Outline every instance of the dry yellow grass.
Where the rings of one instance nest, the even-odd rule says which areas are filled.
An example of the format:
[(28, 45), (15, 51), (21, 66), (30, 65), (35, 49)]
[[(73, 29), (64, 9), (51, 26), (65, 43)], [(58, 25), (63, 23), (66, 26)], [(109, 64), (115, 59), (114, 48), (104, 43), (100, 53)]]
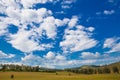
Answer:
[[(58, 75), (54, 74), (56, 73), (51, 73), (37, 72), (0, 72), (0, 80), (120, 80), (120, 74), (99, 74), (87, 75), (77, 74), (71, 73), (71, 75), (67, 75), (70, 73), (66, 72), (58, 72)], [(12, 79), (10, 78), (11, 74), (14, 74), (14, 79)]]

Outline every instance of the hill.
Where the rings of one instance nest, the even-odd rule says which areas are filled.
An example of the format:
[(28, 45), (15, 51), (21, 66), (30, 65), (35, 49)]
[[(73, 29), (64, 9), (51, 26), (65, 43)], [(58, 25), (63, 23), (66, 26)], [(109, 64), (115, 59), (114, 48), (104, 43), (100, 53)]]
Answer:
[(74, 68), (68, 68), (64, 70), (68, 71), (81, 74), (102, 74), (115, 73), (120, 73), (120, 62), (115, 62), (117, 63), (113, 63), (108, 65), (99, 66), (93, 65), (85, 65), (80, 67)]

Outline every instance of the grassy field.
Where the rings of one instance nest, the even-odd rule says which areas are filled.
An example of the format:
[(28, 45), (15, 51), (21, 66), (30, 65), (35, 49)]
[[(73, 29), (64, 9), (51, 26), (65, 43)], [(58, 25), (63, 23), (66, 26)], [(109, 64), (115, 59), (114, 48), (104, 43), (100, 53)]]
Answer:
[[(68, 75), (69, 73), (67, 72), (58, 72), (58, 75), (55, 74), (57, 73), (52, 73), (38, 72), (0, 72), (0, 80), (120, 80), (120, 74), (101, 74), (87, 75), (78, 74), (70, 73), (70, 74), (72, 75)], [(10, 78), (11, 74), (14, 74), (14, 79), (12, 79)]]

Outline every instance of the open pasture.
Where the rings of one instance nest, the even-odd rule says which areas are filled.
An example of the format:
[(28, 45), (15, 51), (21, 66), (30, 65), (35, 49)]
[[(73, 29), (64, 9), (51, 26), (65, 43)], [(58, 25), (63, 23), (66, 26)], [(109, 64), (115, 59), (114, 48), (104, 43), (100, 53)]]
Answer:
[[(115, 80), (120, 80), (120, 74), (95, 74), (89, 75), (77, 74), (65, 72), (57, 72), (57, 75), (56, 73), (52, 73), (40, 72), (0, 72), (0, 80)], [(12, 79), (11, 78), (10, 76), (13, 74), (14, 76), (14, 78)]]

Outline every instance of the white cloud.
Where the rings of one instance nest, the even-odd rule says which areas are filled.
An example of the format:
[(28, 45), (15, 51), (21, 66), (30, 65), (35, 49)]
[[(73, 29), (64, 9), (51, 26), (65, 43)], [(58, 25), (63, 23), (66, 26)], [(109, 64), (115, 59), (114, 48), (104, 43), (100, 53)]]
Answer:
[(27, 22), (32, 22), (39, 23), (43, 21), (43, 17), (44, 18), (48, 16), (53, 14), (52, 13), (51, 11), (46, 9), (47, 8), (41, 8), (37, 10), (31, 9), (25, 9), (21, 10), (22, 12), (21, 13), (22, 23)]
[(13, 47), (24, 52), (30, 52), (34, 50), (38, 49), (38, 43), (34, 42), (35, 41), (29, 40), (29, 39), (31, 32), (30, 31), (18, 30), (20, 31), (16, 34), (12, 35), (10, 35), (10, 40), (8, 42), (12, 44)]
[(60, 0), (21, 0), (21, 2), (24, 7), (24, 8), (28, 8), (32, 7), (36, 4), (38, 3), (41, 4), (45, 4), (49, 2), (51, 3), (55, 3), (59, 1)]
[[(75, 66), (78, 66), (88, 64), (86, 65), (92, 64), (96, 62), (96, 60), (69, 60), (67, 63), (67, 65)], [(68, 67), (70, 66), (66, 66)]]
[[(28, 8), (33, 6), (34, 4), (39, 3), (39, 0), (21, 0), (21, 2), (24, 7), (24, 8)], [(46, 3), (47, 0), (43, 0), (45, 1), (42, 3)], [(42, 2), (42, 1), (41, 0), (41, 2)]]
[(66, 24), (68, 24), (70, 20), (71, 19), (65, 18), (64, 17), (63, 22)]
[(66, 57), (62, 55), (58, 54), (56, 57), (56, 60), (62, 61), (61, 60), (63, 61), (66, 60)]
[(62, 61), (57, 60), (56, 62), (49, 62), (44, 65), (46, 65), (53, 66), (57, 68), (66, 68), (79, 66), (87, 64), (88, 66), (88, 64), (92, 64), (96, 62), (96, 60), (60, 60)]
[(55, 54), (54, 53), (50, 51), (51, 52), (46, 53), (48, 54), (44, 56), (45, 58), (50, 59), (54, 59), (55, 58)]
[[(0, 22), (0, 26), (1, 24), (0, 29), (0, 36), (5, 35), (6, 31), (7, 32), (6, 28), (7, 30), (6, 24), (2, 22)], [(0, 18), (0, 20), (1, 20), (1, 19)]]
[(68, 9), (72, 7), (72, 4), (76, 2), (78, 0), (63, 0), (61, 3), (61, 7), (64, 9)]
[[(66, 25), (67, 24), (69, 19), (66, 18), (62, 20), (54, 18), (52, 15), (53, 14), (52, 11), (48, 10), (45, 8), (40, 8), (36, 10), (37, 9), (32, 9), (28, 8), (31, 7), (35, 4), (38, 3), (55, 2), (60, 0), (28, 0), (22, 1), (24, 0), (18, 1), (12, 0), (6, 1), (2, 0), (1, 3), (1, 5), (4, 11), (0, 11), (3, 12), (4, 12), (7, 17), (0, 17), (0, 26), (1, 24), (0, 31), (0, 36), (3, 35), (7, 34), (6, 37), (7, 37), (6, 41), (12, 45), (12, 47), (13, 47), (23, 52), (31, 52), (37, 50), (45, 50), (45, 49), (53, 47), (51, 43), (48, 42), (47, 45), (45, 42), (45, 44), (40, 42), (40, 38), (41, 40), (45, 32), (47, 39), (55, 39), (57, 34), (57, 27)], [(13, 34), (9, 33), (8, 26), (10, 24), (14, 25), (18, 27), (18, 30), (16, 34)], [(24, 7), (21, 7), (20, 4), (23, 4)], [(35, 25), (34, 23), (38, 24), (40, 25)]]
[[(38, 20), (38, 15), (36, 10), (28, 9), (23, 9), (21, 13), (21, 17), (23, 22), (36, 22), (37, 18)], [(40, 19), (41, 19), (41, 18), (40, 17)]]
[(1, 4), (3, 8), (8, 7), (20, 8), (19, 4), (17, 4), (17, 2), (18, 0), (17, 1), (13, 0), (8, 0), (10, 1), (6, 0), (0, 0), (0, 4)]
[(101, 57), (100, 53), (96, 52), (95, 54), (90, 52), (82, 52), (80, 57), (84, 59), (97, 59)]
[(93, 32), (95, 29), (93, 27), (90, 27), (86, 28), (88, 31)]
[[(88, 52), (83, 52), (83, 55), (81, 57), (85, 59), (83, 60), (69, 60), (68, 61), (67, 56), (57, 53), (54, 53), (50, 51), (50, 52), (47, 53), (43, 58), (37, 55), (35, 55), (32, 53), (29, 54), (24, 57), (21, 58), (22, 61), (18, 62), (13, 62), (16, 63), (30, 65), (34, 66), (37, 65), (42, 66), (40, 67), (55, 68), (63, 68), (74, 67), (83, 65), (98, 64), (98, 62), (100, 62), (104, 64), (105, 64), (111, 61), (113, 62), (114, 61), (119, 61), (120, 58), (119, 57), (113, 58), (102, 56), (97, 52), (95, 54)], [(103, 57), (102, 59), (99, 57)], [(7, 64), (10, 62), (6, 62)]]
[[(115, 62), (120, 60), (120, 59), (119, 55), (118, 57), (109, 57), (105, 58), (91, 59), (77, 60), (68, 60), (66, 59), (58, 60), (54, 58), (55, 59), (50, 59), (46, 60), (46, 58), (41, 58), (40, 56), (32, 54), (31, 52), (29, 55), (25, 55), (25, 57), (20, 58), (23, 60), (19, 62), (13, 62), (12, 64), (23, 64), (35, 66), (38, 65), (42, 67), (53, 68), (66, 68), (79, 66), (86, 65), (96, 65), (94, 64), (100, 65), (101, 62), (101, 65), (105, 65), (106, 63), (110, 64), (109, 63)], [(4, 63), (2, 64), (10, 64), (12, 63), (10, 62), (3, 61)]]
[[(19, 29), (19, 31), (15, 34), (13, 34), (9, 35), (9, 36), (8, 40), (9, 38), (8, 42), (11, 44), (12, 44), (13, 47), (24, 52), (31, 52), (37, 50), (46, 50), (44, 49), (49, 48), (53, 46), (50, 44), (40, 44), (36, 41), (34, 41), (34, 37), (35, 38), (33, 34), (36, 34), (32, 31), (27, 31), (23, 29)], [(29, 39), (32, 35), (33, 37), (33, 39)]]
[[(17, 22), (18, 20), (19, 24), (23, 24), (28, 23), (26, 24), (34, 22), (36, 23), (39, 23), (43, 21), (43, 17), (44, 18), (48, 16), (53, 14), (52, 13), (51, 11), (46, 9), (47, 8), (41, 8), (37, 10), (31, 9), (14, 9), (13, 7), (10, 7), (6, 8), (6, 14), (8, 17), (4, 19), (7, 20), (5, 19), (11, 19), (12, 20), (12, 24), (15, 24), (16, 20)], [(9, 20), (10, 22), (7, 22), (8, 20), (6, 21), (7, 25), (9, 23), (10, 24), (11, 21)], [(17, 26), (19, 26), (18, 24)]]
[(16, 56), (13, 54), (7, 54), (1, 51), (0, 52), (0, 57), (1, 59), (6, 58), (12, 58)]
[(65, 66), (63, 65), (68, 63), (66, 63), (67, 59), (66, 61), (66, 56), (63, 55), (59, 53), (55, 53), (50, 51), (45, 55), (44, 56), (42, 64), (44, 67), (53, 67), (51, 68), (58, 66)]
[(103, 47), (105, 48), (109, 48), (113, 47), (116, 43), (115, 43), (117, 39), (115, 38), (109, 38), (105, 40)]
[(65, 56), (62, 55), (58, 53), (54, 53), (50, 51), (45, 55), (44, 54), (43, 58), (37, 55), (35, 55), (32, 53), (31, 53), (27, 55), (24, 55), (26, 56), (21, 58), (22, 61), (20, 63), (22, 64), (33, 65), (31, 66), (38, 65), (42, 67), (53, 68), (54, 68), (59, 65), (61, 66), (67, 64), (63, 62), (65, 61), (66, 62), (67, 61)]
[(44, 57), (47, 59), (54, 61), (61, 61), (66, 60), (66, 57), (60, 54), (49, 51)]
[(110, 48), (111, 50), (107, 52), (109, 53), (116, 52), (120, 52), (120, 38), (119, 37), (117, 38), (110, 38), (106, 39), (104, 43), (103, 48)]
[(59, 19), (55, 19), (55, 24), (58, 26), (64, 26), (66, 22), (64, 23), (65, 22)]
[(46, 36), (47, 34), (48, 38), (50, 38), (54, 39), (55, 38), (57, 33), (56, 32), (57, 28), (55, 24), (53, 23), (55, 22), (54, 19), (55, 21), (54, 17), (46, 17), (48, 18), (44, 19), (44, 23), (42, 23), (40, 27), (41, 29), (46, 31)]
[(81, 51), (94, 47), (97, 43), (97, 41), (91, 38), (90, 38), (92, 34), (92, 33), (87, 32), (89, 31), (84, 31), (87, 29), (83, 26), (79, 25), (73, 28), (77, 28), (74, 30), (66, 29), (65, 31), (64, 38), (64, 39), (61, 43), (60, 41), (60, 46), (61, 46), (64, 52), (70, 52), (68, 51), (72, 52)]
[(120, 42), (118, 43), (114, 46), (112, 48), (109, 52), (109, 53), (116, 52), (120, 52)]
[(69, 21), (68, 26), (71, 28), (75, 26), (76, 26), (78, 19), (78, 17), (77, 16), (73, 16), (71, 20)]
[(71, 4), (75, 2), (77, 0), (63, 0), (62, 4)]
[(104, 13), (106, 15), (110, 15), (116, 12), (113, 10), (104, 10), (103, 14)]
[(29, 53), (31, 54), (25, 55), (26, 56), (21, 58), (21, 62), (19, 63), (23, 64), (30, 65), (34, 66), (39, 65), (43, 62), (41, 57), (33, 54), (34, 53)]
[[(51, 11), (46, 9), (47, 8), (41, 8), (37, 10), (31, 9), (25, 9), (23, 8), (21, 9), (14, 6), (12, 7), (11, 8), (12, 4), (8, 5), (7, 0), (6, 2), (2, 1), (1, 3), (4, 8), (4, 6), (6, 7), (2, 10), (6, 10), (4, 11), (3, 11), (7, 17), (0, 17), (0, 26), (1, 24), (0, 31), (0, 35), (3, 35), (8, 32), (7, 29), (8, 25), (11, 24), (15, 25), (20, 28), (22, 27), (27, 28), (27, 25), (29, 25), (37, 27), (38, 26), (33, 25), (32, 22), (38, 23), (38, 24), (42, 22), (44, 19), (45, 18), (50, 15), (52, 15), (52, 12)], [(3, 5), (4, 4), (6, 5)]]
[(47, 32), (45, 32), (48, 38), (55, 39), (55, 38), (57, 34), (57, 27), (62, 26), (68, 23), (68, 19), (66, 19), (66, 18), (62, 20), (58, 19), (56, 19), (52, 16), (49, 16), (45, 18), (43, 22), (44, 23), (41, 23), (39, 30), (45, 31)]
[(31, 61), (34, 60), (32, 61), (39, 60), (42, 58), (35, 55), (33, 55), (33, 53), (28, 54), (30, 55), (26, 55), (26, 56), (21, 58), (23, 62), (24, 61)]

